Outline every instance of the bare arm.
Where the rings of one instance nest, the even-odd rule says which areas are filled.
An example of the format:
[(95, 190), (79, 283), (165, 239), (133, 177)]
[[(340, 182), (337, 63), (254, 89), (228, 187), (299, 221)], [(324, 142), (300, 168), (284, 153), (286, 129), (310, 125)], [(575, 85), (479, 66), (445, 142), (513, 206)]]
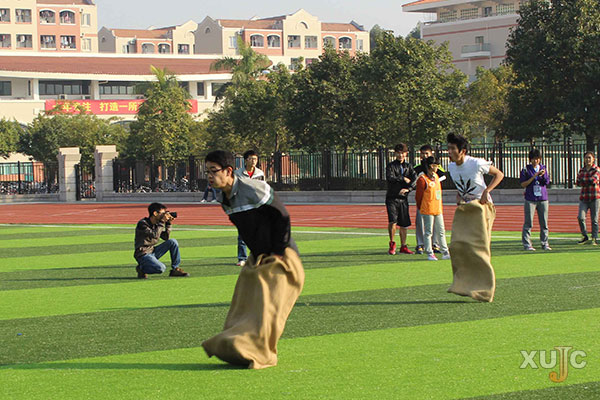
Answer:
[(488, 195), (493, 189), (497, 187), (504, 177), (503, 172), (491, 165), (488, 174), (493, 176), (492, 182), (487, 187), (482, 194), (480, 201), (481, 204), (486, 204), (488, 201)]

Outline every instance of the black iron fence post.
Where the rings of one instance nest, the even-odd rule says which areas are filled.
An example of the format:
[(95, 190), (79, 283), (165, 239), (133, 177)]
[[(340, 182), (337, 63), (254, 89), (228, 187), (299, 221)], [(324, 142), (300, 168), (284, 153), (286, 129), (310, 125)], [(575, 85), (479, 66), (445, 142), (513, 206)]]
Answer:
[(573, 188), (573, 166), (572, 147), (573, 143), (572, 142), (572, 138), (569, 136), (567, 139), (567, 167), (568, 183), (568, 187), (569, 189)]
[(282, 153), (278, 151), (277, 150), (274, 154), (274, 170), (276, 183), (282, 183)]
[(17, 163), (17, 170), (18, 188), (18, 193), (21, 194), (22, 194), (22, 190), (21, 171), (21, 163), (19, 160)]
[(498, 141), (498, 150), (497, 167), (500, 171), (504, 171), (504, 166), (503, 147), (503, 143), (502, 141)]
[(331, 151), (329, 150), (324, 150), (323, 155), (323, 167), (325, 178), (325, 190), (329, 190), (330, 186), (331, 170)]
[(80, 201), (82, 197), (81, 192), (81, 168), (80, 164), (76, 164), (75, 167), (75, 176), (76, 196), (76, 201)]
[(188, 161), (189, 169), (189, 177), (188, 182), (190, 191), (195, 191), (197, 187), (196, 166), (195, 156), (190, 156)]
[(117, 158), (116, 158), (114, 159), (113, 160), (113, 191), (118, 193), (120, 190), (121, 183), (120, 182), (120, 164)]
[(156, 181), (156, 169), (154, 156), (151, 157), (150, 166), (150, 183), (151, 191), (156, 191), (156, 186), (157, 188)]
[(378, 167), (379, 179), (381, 180), (385, 180), (385, 174), (386, 162), (385, 151), (384, 149), (381, 145), (378, 149), (378, 156), (379, 160)]

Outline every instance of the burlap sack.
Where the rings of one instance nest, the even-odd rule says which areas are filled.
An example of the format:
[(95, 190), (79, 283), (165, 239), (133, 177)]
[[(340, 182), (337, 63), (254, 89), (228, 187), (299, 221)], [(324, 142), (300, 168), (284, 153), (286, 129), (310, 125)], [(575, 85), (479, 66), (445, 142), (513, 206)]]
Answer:
[(202, 345), (209, 357), (214, 355), (222, 360), (232, 364), (247, 366), (253, 370), (277, 365), (277, 343), (284, 330), (287, 319), (302, 290), (305, 276), (301, 260), (293, 249), (287, 248), (282, 260), (271, 256), (260, 255), (256, 261), (252, 255), (241, 271), (237, 281), (230, 309), (227, 316), (223, 332), (203, 342)]
[(453, 282), (448, 292), (471, 297), (476, 300), (484, 302), (492, 302), (495, 290), (495, 274), (491, 262), (491, 236), (492, 228), (495, 217), (495, 206), (489, 202), (483, 205), (477, 200), (468, 203), (459, 205), (455, 212), (452, 227), (450, 250), (453, 274)]

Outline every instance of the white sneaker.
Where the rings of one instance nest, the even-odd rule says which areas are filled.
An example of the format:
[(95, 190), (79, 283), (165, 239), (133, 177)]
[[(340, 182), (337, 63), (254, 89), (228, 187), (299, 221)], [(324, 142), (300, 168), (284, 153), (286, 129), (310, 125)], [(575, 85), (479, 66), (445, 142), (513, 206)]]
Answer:
[(215, 203), (218, 201), (215, 199), (214, 199), (210, 202)]
[(203, 199), (199, 202), (203, 203), (208, 202), (204, 199)]
[(435, 255), (431, 254), (433, 255), (429, 255), (428, 258), (429, 261), (438, 261), (438, 259)]
[(534, 247), (530, 246), (529, 247), (525, 247), (524, 250), (527, 251), (536, 251), (536, 249)]
[(236, 266), (240, 267), (244, 267), (246, 263), (246, 261), (244, 260), (239, 260), (236, 264)]
[(442, 260), (446, 260), (451, 259), (451, 257), (449, 253), (447, 253), (442, 256)]

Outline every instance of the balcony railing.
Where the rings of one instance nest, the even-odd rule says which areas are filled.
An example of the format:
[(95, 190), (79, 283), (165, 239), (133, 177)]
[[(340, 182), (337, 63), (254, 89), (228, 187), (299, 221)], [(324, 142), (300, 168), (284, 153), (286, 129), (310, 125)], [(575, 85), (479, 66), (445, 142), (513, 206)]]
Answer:
[(480, 44), (468, 45), (463, 45), (461, 49), (461, 57), (465, 58), (472, 57), (476, 57), (491, 56), (491, 43), (478, 43)]
[(424, 25), (432, 25), (436, 24), (453, 22), (471, 20), (492, 17), (501, 16), (514, 15), (518, 14), (516, 9), (514, 12), (487, 13), (484, 13), (473, 16), (464, 17), (446, 18), (434, 21), (424, 22)]

